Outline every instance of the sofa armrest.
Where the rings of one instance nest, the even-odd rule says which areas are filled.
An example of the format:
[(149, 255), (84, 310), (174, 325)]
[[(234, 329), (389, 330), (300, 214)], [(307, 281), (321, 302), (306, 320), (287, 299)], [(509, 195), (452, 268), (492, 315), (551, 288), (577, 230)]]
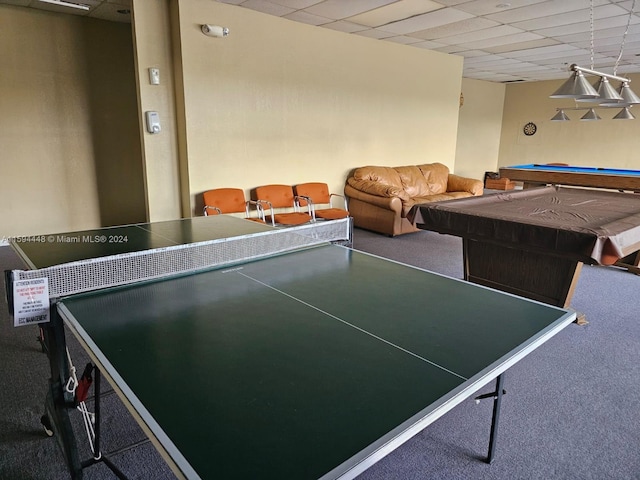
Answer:
[(378, 207), (398, 213), (402, 213), (403, 201), (397, 196), (382, 196), (376, 195), (359, 190), (353, 187), (349, 184), (346, 184), (344, 190), (345, 196), (351, 199), (355, 199), (374, 205)]
[(447, 191), (450, 192), (459, 191), (468, 192), (475, 196), (482, 195), (483, 193), (483, 182), (480, 180), (464, 177), (459, 176), (454, 174), (449, 174), (448, 177), (447, 187)]

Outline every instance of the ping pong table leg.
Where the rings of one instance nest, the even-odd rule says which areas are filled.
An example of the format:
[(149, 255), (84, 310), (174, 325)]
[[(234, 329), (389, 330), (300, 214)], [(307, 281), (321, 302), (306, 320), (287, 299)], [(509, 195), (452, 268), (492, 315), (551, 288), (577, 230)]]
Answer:
[(493, 413), (488, 453), (486, 462), (490, 464), (494, 460), (496, 444), (500, 410), (503, 393), (504, 379), (504, 373), (498, 376), (496, 382), (496, 389), (494, 393), (494, 398)]
[(68, 363), (66, 353), (66, 345), (62, 320), (57, 314), (57, 308), (53, 305), (50, 311), (50, 323), (42, 325), (50, 366), (51, 374), (48, 392), (45, 404), (45, 413), (55, 434), (64, 455), (67, 466), (73, 479), (82, 479), (82, 469), (75, 438), (67, 410), (74, 407), (74, 401), (65, 392), (64, 387), (68, 370)]
[(69, 370), (69, 362), (66, 352), (66, 342), (63, 322), (57, 312), (57, 308), (54, 304), (50, 310), (50, 322), (43, 325), (44, 338), (47, 348), (51, 372), (51, 376), (45, 406), (45, 413), (61, 448), (72, 479), (79, 480), (83, 479), (83, 469), (98, 462), (102, 462), (120, 479), (126, 480), (127, 478), (108, 458), (102, 455), (100, 448), (100, 373), (97, 366), (94, 370), (94, 397), (95, 419), (94, 429), (95, 435), (94, 447), (95, 451), (94, 458), (81, 462), (76, 440), (69, 416), (69, 410), (76, 407), (75, 394), (67, 392), (65, 387)]
[(99, 368), (96, 365), (93, 370), (94, 404), (94, 413), (95, 417), (94, 428), (94, 457), (82, 463), (83, 468), (102, 462), (114, 473), (116, 477), (122, 480), (126, 480), (129, 478), (107, 457), (102, 454), (100, 442), (101, 436), (101, 374)]

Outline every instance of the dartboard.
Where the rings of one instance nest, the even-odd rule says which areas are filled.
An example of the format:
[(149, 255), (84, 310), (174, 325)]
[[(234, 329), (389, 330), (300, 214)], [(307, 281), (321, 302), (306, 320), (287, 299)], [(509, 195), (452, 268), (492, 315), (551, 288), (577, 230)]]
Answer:
[(528, 122), (528, 123), (524, 125), (523, 130), (524, 134), (528, 136), (531, 136), (535, 134), (537, 130), (537, 126), (533, 123), (532, 122)]

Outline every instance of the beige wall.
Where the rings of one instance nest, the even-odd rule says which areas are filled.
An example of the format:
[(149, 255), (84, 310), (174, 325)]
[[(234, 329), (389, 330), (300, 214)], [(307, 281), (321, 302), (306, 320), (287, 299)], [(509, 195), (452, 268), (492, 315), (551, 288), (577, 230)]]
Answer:
[(130, 30), (127, 25), (10, 6), (0, 6), (0, 110), (0, 233), (0, 237), (75, 230), (145, 219), (140, 187), (141, 168), (137, 130), (136, 100)]
[[(144, 162), (144, 181), (149, 221), (157, 221), (181, 218), (181, 197), (176, 118), (176, 89), (174, 71), (169, 0), (133, 0), (133, 19), (134, 43), (140, 119), (139, 124)], [(160, 117), (162, 132), (158, 134), (147, 133), (144, 115), (146, 111), (157, 111)], [(160, 69), (160, 85), (150, 84), (148, 71), (151, 67)]]
[[(640, 169), (640, 112), (631, 109), (639, 118), (635, 120), (611, 120), (620, 109), (596, 110), (603, 120), (587, 122), (578, 120), (586, 111), (566, 111), (572, 122), (553, 122), (549, 120), (556, 114), (556, 107), (575, 107), (573, 100), (547, 98), (565, 81), (560, 80), (507, 85), (506, 92), (499, 160), (500, 166), (534, 163), (563, 162), (575, 165)], [(528, 136), (523, 134), (522, 128), (529, 120), (538, 126), (536, 135)], [(632, 81), (631, 86), (636, 92), (640, 91), (640, 75), (628, 75)]]
[[(239, 187), (247, 191), (260, 184), (277, 183), (292, 184), (308, 181), (325, 181), (335, 193), (341, 193), (349, 169), (367, 164), (400, 165), (439, 161), (454, 169), (462, 58), (360, 37), (311, 26), (208, 0), (180, 1), (179, 18), (184, 94), (189, 191), (194, 214), (200, 214), (200, 192), (214, 187)], [(199, 29), (203, 22), (229, 27), (231, 34), (224, 39), (204, 36)]]
[[(128, 25), (11, 6), (0, 5), (0, 105), (0, 237), (89, 228), (118, 223), (176, 218), (200, 213), (199, 194), (210, 187), (237, 186), (248, 191), (257, 185), (274, 182), (326, 181), (334, 192), (340, 192), (349, 169), (366, 164), (395, 165), (441, 161), (458, 174), (478, 178), (499, 165), (559, 161), (582, 165), (640, 168), (638, 156), (640, 121), (610, 121), (616, 111), (600, 111), (605, 121), (579, 122), (579, 112), (567, 112), (575, 120), (568, 123), (549, 122), (557, 106), (571, 106), (573, 102), (548, 99), (563, 80), (505, 85), (466, 79), (461, 81), (462, 58), (312, 27), (210, 0), (134, 0), (135, 46)], [(164, 131), (159, 136), (144, 133), (143, 113), (147, 110), (159, 111)], [(203, 22), (229, 26), (232, 35), (223, 39), (204, 37), (199, 28)], [(160, 67), (161, 86), (149, 85), (147, 68)], [(539, 126), (534, 137), (523, 136), (521, 127), (530, 120)], [(461, 82), (466, 105), (457, 108)], [(631, 75), (636, 91), (640, 75)]]
[(464, 103), (460, 110), (458, 129), (455, 165), (455, 174), (483, 180), (485, 171), (496, 171), (500, 143), (505, 90), (505, 84), (471, 79), (462, 79), (462, 90), (464, 97)]

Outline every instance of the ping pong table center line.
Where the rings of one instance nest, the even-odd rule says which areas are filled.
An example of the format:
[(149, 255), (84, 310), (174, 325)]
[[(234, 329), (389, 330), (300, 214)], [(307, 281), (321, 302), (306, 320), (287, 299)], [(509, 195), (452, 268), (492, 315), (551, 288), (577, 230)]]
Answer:
[(135, 227), (140, 229), (153, 235), (159, 237), (172, 243), (175, 245), (181, 245), (181, 243), (172, 238), (166, 236), (153, 231), (151, 229), (145, 228), (140, 225), (135, 225)]
[(223, 273), (236, 273), (244, 277), (291, 299), (322, 314), (340, 322), (373, 338), (429, 364), (439, 369), (457, 377), (465, 381), (469, 379), (445, 367), (427, 359), (407, 349), (353, 324), (341, 318), (290, 294), (246, 274), (239, 269), (231, 269)]

